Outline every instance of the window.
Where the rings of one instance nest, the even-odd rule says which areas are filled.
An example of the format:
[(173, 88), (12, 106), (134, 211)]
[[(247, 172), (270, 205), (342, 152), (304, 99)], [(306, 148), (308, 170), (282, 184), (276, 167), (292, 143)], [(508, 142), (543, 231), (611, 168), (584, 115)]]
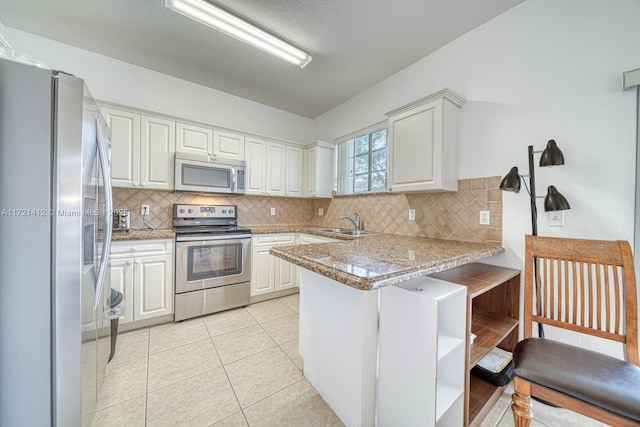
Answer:
[(384, 122), (342, 138), (337, 145), (337, 194), (353, 194), (386, 191), (387, 165), (387, 133), (386, 122)]

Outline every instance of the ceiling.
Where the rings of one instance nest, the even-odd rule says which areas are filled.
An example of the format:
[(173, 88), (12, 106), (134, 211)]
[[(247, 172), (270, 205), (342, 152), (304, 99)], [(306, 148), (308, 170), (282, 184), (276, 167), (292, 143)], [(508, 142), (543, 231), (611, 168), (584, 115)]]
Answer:
[(311, 118), (317, 116), (433, 52), (442, 46), (525, 0), (215, 0), (221, 5), (311, 53), (313, 60), (303, 69), (290, 64), (180, 15), (164, 7), (164, 0), (11, 0), (0, 2), (0, 19), (4, 25), (48, 38), (170, 75)]

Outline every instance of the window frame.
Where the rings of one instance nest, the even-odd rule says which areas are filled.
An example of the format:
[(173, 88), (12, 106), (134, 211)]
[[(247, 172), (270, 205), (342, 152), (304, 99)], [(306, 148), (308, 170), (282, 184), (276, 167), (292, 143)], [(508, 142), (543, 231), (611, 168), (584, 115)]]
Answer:
[[(389, 166), (389, 140), (388, 121), (386, 120), (348, 134), (333, 141), (336, 145), (335, 156), (335, 185), (336, 195), (341, 196), (357, 195), (378, 194), (388, 192)], [(355, 139), (368, 135), (368, 147), (367, 156), (368, 168), (366, 173), (356, 174), (356, 158), (363, 155), (356, 154)], [(373, 150), (372, 143), (372, 135), (382, 130), (386, 130), (386, 139), (384, 148)], [(375, 190), (371, 190), (372, 175), (377, 172), (384, 172), (385, 180), (385, 184), (383, 189)], [(386, 152), (384, 165), (384, 169), (373, 171), (373, 155), (383, 150)], [(357, 176), (363, 176), (366, 174), (368, 178), (367, 186), (369, 190), (355, 192), (355, 180)], [(351, 140), (352, 144), (348, 144)]]

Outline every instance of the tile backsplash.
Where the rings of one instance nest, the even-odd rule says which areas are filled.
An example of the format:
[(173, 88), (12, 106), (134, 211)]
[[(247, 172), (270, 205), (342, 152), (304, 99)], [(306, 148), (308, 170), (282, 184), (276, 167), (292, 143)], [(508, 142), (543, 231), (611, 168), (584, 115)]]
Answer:
[[(411, 235), (452, 240), (501, 243), (502, 239), (502, 193), (499, 189), (500, 176), (459, 180), (458, 191), (453, 192), (403, 194), (384, 194), (336, 197), (332, 199), (320, 199), (312, 201), (312, 224), (327, 227), (338, 227), (349, 228), (353, 225), (348, 221), (338, 219), (342, 215), (353, 216), (354, 212), (360, 213), (363, 228), (367, 230), (405, 235)], [(479, 225), (479, 214), (481, 210), (490, 210), (490, 226)], [(409, 209), (415, 209), (416, 213), (415, 221), (409, 221)], [(319, 208), (323, 208), (323, 216), (318, 215)]]
[[(238, 206), (238, 223), (244, 226), (255, 225), (264, 225), (309, 224), (312, 212), (310, 200), (298, 198), (251, 196), (208, 196), (200, 194), (180, 193), (165, 191), (141, 190), (122, 188), (114, 188), (113, 195), (115, 209), (129, 209), (131, 213), (131, 229), (144, 229), (145, 225), (140, 212), (142, 204), (149, 204), (151, 213), (145, 219), (147, 224), (155, 229), (172, 229), (173, 204), (230, 204)], [(271, 208), (275, 208), (276, 215), (270, 215)]]
[[(261, 225), (311, 224), (320, 226), (349, 228), (353, 226), (349, 221), (338, 219), (342, 215), (353, 216), (355, 211), (361, 215), (363, 228), (367, 230), (405, 235), (411, 235), (454, 240), (497, 243), (502, 242), (502, 193), (498, 188), (501, 177), (491, 177), (460, 180), (458, 192), (403, 194), (384, 194), (336, 197), (332, 199), (312, 199), (254, 196), (208, 196), (196, 194), (161, 191), (114, 188), (114, 205), (115, 209), (124, 208), (131, 210), (131, 228), (136, 229), (146, 228), (140, 213), (141, 204), (149, 204), (151, 212), (145, 219), (148, 225), (156, 229), (171, 229), (172, 205), (178, 203), (215, 204), (233, 204), (238, 206), (239, 222), (242, 226)], [(479, 213), (482, 209), (490, 211), (490, 226), (479, 225)], [(416, 209), (416, 221), (408, 221), (409, 209)], [(276, 215), (270, 215), (271, 208), (275, 208)], [(319, 208), (323, 208), (323, 216), (318, 215)]]

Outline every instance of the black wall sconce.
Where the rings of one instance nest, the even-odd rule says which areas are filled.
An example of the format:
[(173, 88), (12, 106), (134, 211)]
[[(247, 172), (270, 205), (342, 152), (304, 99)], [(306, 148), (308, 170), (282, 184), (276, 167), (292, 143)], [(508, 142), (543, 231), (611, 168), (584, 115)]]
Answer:
[[(504, 191), (510, 191), (518, 193), (521, 187), (521, 177), (525, 185), (526, 189), (530, 196), (532, 231), (532, 235), (537, 235), (537, 209), (536, 204), (535, 177), (533, 155), (537, 153), (542, 153), (539, 164), (541, 167), (559, 165), (564, 165), (564, 156), (554, 140), (549, 140), (546, 148), (542, 151), (534, 151), (533, 146), (528, 147), (529, 175), (520, 175), (517, 167), (513, 167), (510, 171), (502, 180), (499, 188)], [(553, 186), (549, 186), (546, 197), (544, 195), (544, 208), (545, 212), (553, 211), (568, 210), (570, 206), (566, 198)], [(529, 188), (523, 179), (529, 176)]]

